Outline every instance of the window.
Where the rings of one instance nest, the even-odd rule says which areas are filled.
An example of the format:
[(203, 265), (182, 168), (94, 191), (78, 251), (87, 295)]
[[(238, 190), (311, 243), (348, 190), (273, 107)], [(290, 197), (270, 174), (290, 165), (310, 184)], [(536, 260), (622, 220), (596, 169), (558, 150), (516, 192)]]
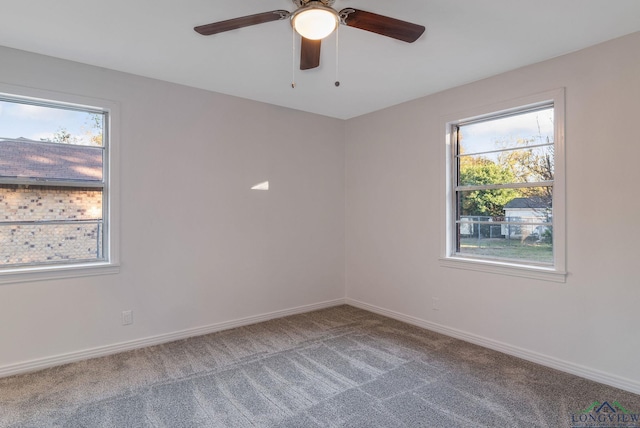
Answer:
[(564, 258), (563, 147), (563, 99), (560, 91), (549, 97), (533, 97), (536, 101), (448, 122), (448, 191), (445, 252), (444, 260), (453, 266), (564, 281)]
[(114, 264), (111, 234), (110, 179), (110, 109), (62, 102), (0, 94), (0, 281), (6, 282), (35, 279), (14, 274), (65, 271), (63, 275), (46, 275), (42, 277), (77, 276), (69, 273), (69, 269), (83, 270)]

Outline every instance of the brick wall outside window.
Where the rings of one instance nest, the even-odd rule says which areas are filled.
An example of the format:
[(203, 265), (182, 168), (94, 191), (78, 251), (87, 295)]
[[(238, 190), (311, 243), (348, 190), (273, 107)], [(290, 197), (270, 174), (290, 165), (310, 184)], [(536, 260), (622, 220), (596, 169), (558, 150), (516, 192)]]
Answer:
[[(83, 189), (36, 186), (24, 187), (12, 185), (0, 186), (0, 265), (82, 260), (98, 260), (102, 258), (102, 245), (100, 232), (102, 216), (102, 189)], [(85, 220), (90, 222), (82, 222), (63, 224), (50, 224), (18, 225), (7, 223), (18, 221), (52, 221), (70, 220)]]

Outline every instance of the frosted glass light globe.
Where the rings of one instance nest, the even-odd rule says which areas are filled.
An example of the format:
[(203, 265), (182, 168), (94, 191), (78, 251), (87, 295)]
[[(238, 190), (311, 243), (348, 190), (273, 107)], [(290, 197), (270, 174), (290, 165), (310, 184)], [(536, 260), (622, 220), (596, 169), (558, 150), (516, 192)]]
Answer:
[(336, 28), (338, 24), (338, 18), (337, 14), (333, 9), (320, 6), (312, 6), (304, 9), (292, 17), (292, 24), (296, 32), (306, 39), (315, 40), (319, 40), (324, 38), (331, 34)]

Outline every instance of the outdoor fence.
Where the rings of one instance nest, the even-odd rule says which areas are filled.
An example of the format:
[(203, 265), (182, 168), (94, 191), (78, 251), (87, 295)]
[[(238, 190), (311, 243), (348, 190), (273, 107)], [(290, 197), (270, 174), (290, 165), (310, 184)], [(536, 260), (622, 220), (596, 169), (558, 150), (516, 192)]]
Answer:
[(541, 237), (551, 229), (551, 222), (542, 217), (522, 217), (518, 216), (502, 217), (480, 216), (465, 216), (460, 218), (459, 225), (459, 230), (460, 236), (468, 238), (475, 237), (479, 239), (486, 238), (504, 238), (508, 239), (513, 238), (525, 238), (531, 236)]

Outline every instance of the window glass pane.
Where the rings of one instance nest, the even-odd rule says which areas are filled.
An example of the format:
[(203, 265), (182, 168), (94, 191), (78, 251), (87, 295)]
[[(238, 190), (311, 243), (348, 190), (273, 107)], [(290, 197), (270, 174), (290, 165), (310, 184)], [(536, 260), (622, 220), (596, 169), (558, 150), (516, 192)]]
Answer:
[(553, 264), (553, 233), (552, 226), (536, 226), (534, 231), (529, 232), (525, 229), (529, 226), (523, 225), (516, 235), (499, 235), (502, 226), (479, 224), (458, 224), (458, 238), (457, 252), (462, 255), (484, 258), (499, 259), (542, 264)]
[(553, 146), (538, 147), (504, 151), (490, 154), (476, 155), (466, 155), (460, 156), (458, 161), (459, 167), (458, 186), (475, 185), (517, 183), (525, 183), (545, 181), (552, 181), (554, 174), (554, 150)]
[(0, 99), (0, 177), (11, 178), (29, 178), (55, 180), (94, 181), (100, 182), (103, 178), (103, 139), (105, 118), (104, 113), (74, 110), (63, 106), (47, 106), (31, 104), (17, 100)]
[(498, 189), (457, 192), (456, 251), (460, 255), (485, 258), (502, 259), (547, 264), (553, 263), (553, 226), (552, 187), (535, 187), (533, 188)]
[(108, 144), (106, 129), (108, 113), (98, 108), (0, 95), (0, 271), (13, 272), (11, 268), (86, 262), (105, 261), (109, 259), (107, 206), (107, 160), (106, 151)]
[[(529, 97), (519, 107), (510, 102), (501, 104), (505, 109), (493, 112), (475, 109), (474, 114), (448, 123), (450, 140), (447, 183), (447, 210), (450, 215), (446, 224), (445, 265), (458, 266), (493, 272), (503, 272), (526, 277), (556, 278), (556, 274), (564, 273), (565, 264), (564, 247), (563, 195), (554, 195), (554, 191), (562, 191), (562, 181), (557, 188), (556, 173), (562, 179), (562, 164), (556, 164), (556, 155), (562, 160), (562, 132), (557, 136), (555, 131), (564, 129), (564, 91), (557, 90)], [(559, 217), (554, 220), (554, 200), (562, 205), (556, 207)], [(471, 264), (474, 259), (483, 263)]]
[(458, 218), (465, 216), (487, 216), (496, 221), (500, 221), (502, 217), (508, 216), (516, 212), (526, 213), (526, 216), (539, 218), (549, 217), (552, 210), (552, 186), (544, 187), (518, 188), (505, 188), (481, 190), (461, 191), (457, 192), (457, 208)]
[(102, 219), (102, 189), (90, 189), (43, 186), (0, 185), (0, 221), (41, 221), (64, 220), (97, 220)]
[(103, 230), (102, 189), (85, 189), (37, 186), (1, 185), (0, 193), (0, 266), (36, 263), (53, 263), (65, 261), (103, 260)]
[(0, 177), (17, 178), (28, 178), (101, 182), (103, 178), (103, 150), (99, 147), (86, 147), (46, 142), (39, 142), (27, 140), (0, 140)]
[(519, 260), (524, 262), (553, 263), (553, 226), (552, 187), (543, 187), (465, 191), (457, 192), (458, 210), (459, 215), (456, 221), (456, 252), (463, 255)]
[(0, 265), (49, 264), (64, 262), (98, 261), (103, 260), (102, 225), (101, 220), (92, 222), (49, 224), (26, 224), (12, 225), (0, 222)]
[(459, 154), (476, 154), (508, 149), (521, 148), (533, 145), (548, 144), (554, 144), (554, 114), (553, 107), (543, 109), (520, 114), (507, 116), (460, 126), (458, 132)]
[(28, 141), (60, 143), (86, 146), (101, 147), (103, 143), (104, 115), (99, 112), (94, 112), (71, 109), (63, 106), (51, 106), (35, 105), (17, 100), (0, 100), (0, 139), (28, 140)]

